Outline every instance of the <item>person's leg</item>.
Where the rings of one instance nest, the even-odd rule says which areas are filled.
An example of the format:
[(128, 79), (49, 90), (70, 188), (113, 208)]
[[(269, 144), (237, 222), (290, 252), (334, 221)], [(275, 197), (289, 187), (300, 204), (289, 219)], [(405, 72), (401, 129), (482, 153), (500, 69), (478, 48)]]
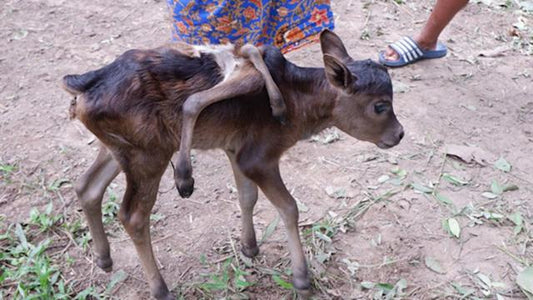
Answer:
[[(438, 38), (443, 30), (453, 18), (468, 2), (468, 0), (437, 0), (437, 1), (429, 18), (421, 31), (414, 39), (422, 50), (434, 50), (437, 44)], [(393, 61), (399, 58), (398, 54), (391, 47), (387, 47), (385, 54), (385, 59)]]

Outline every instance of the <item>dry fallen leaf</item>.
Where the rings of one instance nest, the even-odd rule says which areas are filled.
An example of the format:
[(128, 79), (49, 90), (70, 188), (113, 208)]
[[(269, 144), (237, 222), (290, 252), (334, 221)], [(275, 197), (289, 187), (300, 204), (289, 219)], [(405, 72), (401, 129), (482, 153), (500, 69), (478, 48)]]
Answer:
[(459, 145), (453, 144), (445, 145), (444, 150), (445, 154), (456, 157), (467, 163), (471, 163), (474, 162), (482, 166), (486, 166), (490, 161), (495, 161), (497, 157), (489, 152), (486, 151), (478, 147), (474, 146)]
[(483, 50), (478, 53), (478, 56), (485, 57), (490, 57), (490, 58), (494, 57), (498, 57), (505, 56), (505, 52), (506, 52), (512, 49), (510, 46), (506, 45), (491, 49), (487, 49)]

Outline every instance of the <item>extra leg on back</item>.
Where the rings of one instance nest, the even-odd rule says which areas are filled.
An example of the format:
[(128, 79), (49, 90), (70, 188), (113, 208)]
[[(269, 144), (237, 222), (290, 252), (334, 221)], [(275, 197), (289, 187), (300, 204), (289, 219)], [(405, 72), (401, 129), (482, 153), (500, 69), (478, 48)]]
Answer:
[(232, 97), (247, 93), (257, 88), (258, 84), (257, 80), (261, 79), (266, 88), (269, 98), (273, 116), (283, 124), (286, 122), (286, 106), (282, 94), (273, 79), (264, 61), (260, 50), (251, 44), (246, 44), (239, 50), (241, 55), (250, 61), (256, 70), (250, 69), (246, 72), (237, 71), (234, 77), (208, 90), (191, 95), (183, 104), (183, 119), (181, 140), (175, 174), (176, 185), (179, 192), (180, 196), (185, 198), (190, 196), (194, 189), (194, 180), (192, 177), (192, 167), (190, 163), (190, 150), (192, 146), (192, 136), (196, 120), (203, 109), (213, 103)]
[(272, 115), (279, 121), (283, 124), (286, 122), (286, 105), (284, 101), (283, 97), (278, 87), (274, 81), (263, 59), (262, 53), (258, 48), (253, 45), (249, 44), (245, 44), (240, 50), (241, 55), (249, 60), (254, 66), (261, 75), (265, 83), (265, 84), (269, 98), (272, 111)]
[(208, 106), (214, 103), (227, 99), (252, 92), (263, 84), (261, 76), (256, 70), (251, 67), (244, 67), (237, 71), (226, 80), (207, 90), (201, 91), (192, 95), (184, 102), (182, 110), (182, 122), (180, 146), (174, 175), (177, 188), (181, 197), (187, 198), (192, 194), (194, 187), (194, 180), (192, 177), (192, 168), (190, 156), (192, 145), (193, 132), (196, 121), (200, 113)]
[(75, 190), (79, 199), (88, 223), (89, 229), (93, 240), (97, 266), (107, 272), (111, 271), (112, 267), (112, 261), (110, 255), (110, 249), (108, 240), (105, 233), (102, 221), (102, 198), (107, 187), (111, 182), (120, 172), (120, 167), (106, 147), (102, 145), (96, 159), (92, 165), (82, 177), (78, 181), (75, 186)]

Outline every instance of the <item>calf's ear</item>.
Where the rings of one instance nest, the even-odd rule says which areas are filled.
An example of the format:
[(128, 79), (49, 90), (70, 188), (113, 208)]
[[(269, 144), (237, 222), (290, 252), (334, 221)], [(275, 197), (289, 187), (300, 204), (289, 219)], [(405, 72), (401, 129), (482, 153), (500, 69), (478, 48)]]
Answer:
[(324, 60), (326, 77), (331, 84), (339, 88), (349, 90), (353, 82), (357, 79), (348, 69), (345, 64), (335, 57), (328, 54), (324, 54), (323, 58)]
[(357, 78), (350, 72), (346, 65), (346, 64), (352, 60), (347, 51), (342, 41), (336, 34), (331, 31), (326, 29), (320, 33), (320, 42), (325, 66), (325, 70), (328, 81), (333, 85), (339, 88), (348, 89)]
[(341, 40), (336, 34), (331, 31), (326, 29), (327, 30), (322, 31), (320, 35), (320, 42), (323, 55), (329, 55), (343, 62), (347, 62), (351, 61), (351, 59), (347, 52), (346, 48)]

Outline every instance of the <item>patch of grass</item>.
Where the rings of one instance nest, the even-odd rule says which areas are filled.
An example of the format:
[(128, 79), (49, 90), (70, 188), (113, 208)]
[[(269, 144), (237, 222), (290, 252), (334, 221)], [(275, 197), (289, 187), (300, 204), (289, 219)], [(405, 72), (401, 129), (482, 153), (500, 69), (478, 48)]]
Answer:
[[(378, 195), (368, 192), (365, 200), (359, 202), (343, 214), (337, 214), (331, 211), (323, 218), (303, 230), (302, 235), (304, 246), (304, 250), (307, 254), (311, 275), (315, 289), (320, 290), (326, 294), (333, 286), (334, 282), (345, 281), (345, 278), (333, 278), (332, 275), (326, 272), (326, 264), (330, 261), (337, 251), (334, 245), (333, 240), (340, 231), (344, 233), (355, 227), (355, 221), (359, 218), (371, 207), (377, 203), (388, 199), (400, 190), (390, 190), (382, 194)], [(343, 261), (351, 268), (350, 272), (356, 272), (359, 266), (356, 262), (350, 262), (348, 259)]]
[(72, 182), (68, 179), (64, 178), (59, 178), (61, 179), (56, 179), (51, 182), (47, 187), (47, 190), (51, 192), (57, 192), (62, 186), (66, 184), (70, 184)]
[(102, 207), (102, 211), (103, 223), (106, 224), (110, 224), (117, 220), (116, 219), (118, 212), (120, 208), (120, 204), (117, 201), (117, 196), (112, 187), (113, 186), (111, 186), (107, 188), (108, 199), (103, 203)]
[(0, 181), (6, 182), (7, 183), (11, 183), (11, 175), (18, 170), (16, 165), (9, 164), (0, 162)]
[(247, 295), (242, 293), (248, 288), (256, 284), (245, 277), (251, 275), (243, 269), (240, 264), (238, 258), (233, 256), (229, 257), (224, 261), (220, 263), (212, 264), (208, 263), (204, 256), (200, 258), (203, 265), (216, 270), (202, 275), (207, 278), (206, 282), (197, 283), (193, 284), (193, 288), (202, 294), (210, 298), (214, 297), (215, 293), (218, 299), (221, 295), (223, 299), (231, 296), (231, 299), (248, 299)]
[(8, 297), (15, 299), (68, 299), (72, 292), (63, 279), (57, 266), (52, 264), (49, 256), (45, 254), (51, 243), (51, 239), (46, 239), (35, 244), (31, 243), (28, 239), (24, 230), (20, 224), (16, 224), (11, 234), (12, 226), (3, 237), (3, 241), (7, 241), (2, 248), (2, 254), (0, 257), (0, 261), (2, 265), (2, 275), (0, 279), (0, 283), (3, 288), (12, 288), (6, 292)]
[(29, 224), (34, 225), (38, 227), (41, 233), (43, 232), (50, 231), (58, 224), (63, 220), (63, 214), (52, 214), (53, 208), (53, 204), (51, 201), (46, 207), (44, 212), (41, 212), (35, 207), (31, 209), (30, 214)]
[(395, 283), (397, 284), (385, 283), (361, 282), (360, 286), (364, 289), (372, 290), (374, 291), (372, 299), (377, 300), (382, 299), (386, 300), (393, 299), (402, 299), (405, 295), (405, 291), (404, 291), (407, 287), (407, 281), (404, 279), (400, 279)]
[[(101, 293), (94, 287), (90, 286), (84, 290), (78, 290), (79, 282), (66, 280), (61, 268), (70, 266), (74, 263), (72, 258), (64, 254), (72, 244), (64, 234), (75, 234), (82, 230), (80, 223), (66, 224), (64, 216), (60, 214), (54, 214), (53, 206), (50, 202), (42, 212), (35, 208), (31, 210), (28, 221), (24, 224), (16, 223), (5, 226), (0, 223), (1, 228), (6, 228), (5, 232), (0, 235), (0, 299), (107, 299), (111, 295), (105, 292)], [(58, 247), (62, 246), (63, 250), (57, 251)]]

